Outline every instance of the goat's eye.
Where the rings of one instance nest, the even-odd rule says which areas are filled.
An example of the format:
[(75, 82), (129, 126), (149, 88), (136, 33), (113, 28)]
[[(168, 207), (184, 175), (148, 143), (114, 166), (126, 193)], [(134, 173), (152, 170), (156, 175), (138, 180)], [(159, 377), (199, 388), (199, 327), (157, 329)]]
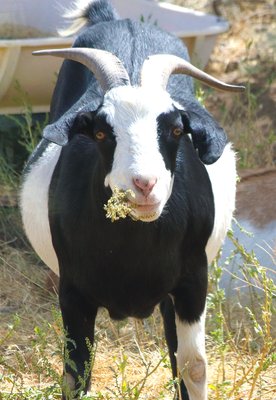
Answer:
[(94, 136), (96, 140), (100, 142), (104, 140), (106, 137), (106, 133), (103, 132), (103, 131), (100, 131), (96, 132)]
[(175, 127), (174, 129), (173, 127), (172, 134), (174, 137), (180, 137), (183, 133), (183, 129), (179, 128), (180, 127)]

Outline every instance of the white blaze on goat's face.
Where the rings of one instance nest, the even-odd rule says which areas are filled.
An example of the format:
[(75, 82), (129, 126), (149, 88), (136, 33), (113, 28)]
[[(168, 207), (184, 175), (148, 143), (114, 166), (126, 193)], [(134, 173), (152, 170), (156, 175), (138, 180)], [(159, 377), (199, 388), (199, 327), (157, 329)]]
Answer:
[(173, 173), (166, 168), (164, 160), (159, 148), (157, 119), (160, 114), (167, 113), (173, 109), (172, 100), (167, 92), (161, 89), (150, 91), (140, 87), (125, 86), (113, 89), (105, 95), (102, 111), (106, 116), (107, 121), (113, 128), (116, 139), (116, 146), (114, 154), (112, 169), (105, 179), (105, 185), (113, 188), (117, 187), (123, 190), (131, 189), (135, 195), (134, 203), (135, 203), (134, 216), (145, 221), (153, 221), (159, 217), (171, 193), (173, 182)]

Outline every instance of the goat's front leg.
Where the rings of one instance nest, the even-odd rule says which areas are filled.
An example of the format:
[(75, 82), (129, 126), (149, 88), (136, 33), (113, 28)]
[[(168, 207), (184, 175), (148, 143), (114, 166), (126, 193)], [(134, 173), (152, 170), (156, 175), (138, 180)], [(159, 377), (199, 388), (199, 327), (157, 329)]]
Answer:
[[(89, 364), (90, 358), (89, 344), (93, 345), (94, 337), (94, 328), (97, 311), (97, 308), (87, 304), (85, 300), (74, 287), (70, 286), (61, 285), (59, 293), (60, 303), (64, 327), (67, 334), (67, 337), (65, 345), (65, 353), (68, 353), (65, 357), (64, 374), (64, 379), (62, 400), (66, 400), (68, 398), (72, 399), (70, 392), (75, 391), (75, 396), (77, 396), (80, 390), (87, 392), (90, 384), (90, 372), (86, 374), (87, 367), (91, 368)], [(69, 360), (66, 359), (69, 354)]]
[(207, 289), (207, 262), (205, 257), (201, 265), (197, 264), (194, 269), (187, 274), (181, 285), (174, 293), (174, 302), (176, 315), (177, 353), (176, 357), (177, 361), (178, 371), (183, 379), (189, 395), (189, 400), (207, 400), (207, 362), (205, 350), (205, 308)]
[[(173, 378), (175, 381), (178, 377), (177, 363), (176, 359), (177, 347), (177, 336), (176, 332), (175, 311), (172, 298), (169, 295), (160, 305), (161, 314), (163, 318), (165, 335), (167, 344), (169, 351), (170, 360), (171, 364)], [(175, 383), (176, 392), (173, 400), (189, 400), (187, 389), (184, 384), (183, 379), (180, 380), (179, 385)]]

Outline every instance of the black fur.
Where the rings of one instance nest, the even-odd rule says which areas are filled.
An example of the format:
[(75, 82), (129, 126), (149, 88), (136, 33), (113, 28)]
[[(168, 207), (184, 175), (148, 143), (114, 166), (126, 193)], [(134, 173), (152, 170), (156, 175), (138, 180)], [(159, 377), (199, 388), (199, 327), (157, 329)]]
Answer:
[(83, 17), (88, 21), (88, 25), (94, 25), (100, 22), (101, 23), (105, 21), (111, 21), (115, 19), (119, 18), (116, 11), (110, 3), (105, 0), (95, 0), (92, 7), (88, 7), (85, 11)]

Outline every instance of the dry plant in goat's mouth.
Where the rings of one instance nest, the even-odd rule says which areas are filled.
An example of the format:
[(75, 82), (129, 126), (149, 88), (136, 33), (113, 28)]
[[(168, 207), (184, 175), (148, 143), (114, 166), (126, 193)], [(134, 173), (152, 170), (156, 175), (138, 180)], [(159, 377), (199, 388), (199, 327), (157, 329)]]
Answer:
[(106, 211), (106, 218), (109, 218), (113, 222), (121, 218), (123, 219), (131, 215), (135, 207), (135, 204), (130, 202), (129, 199), (130, 197), (135, 198), (134, 192), (130, 189), (124, 191), (119, 189), (115, 187), (112, 195), (108, 201), (104, 206), (104, 210)]

